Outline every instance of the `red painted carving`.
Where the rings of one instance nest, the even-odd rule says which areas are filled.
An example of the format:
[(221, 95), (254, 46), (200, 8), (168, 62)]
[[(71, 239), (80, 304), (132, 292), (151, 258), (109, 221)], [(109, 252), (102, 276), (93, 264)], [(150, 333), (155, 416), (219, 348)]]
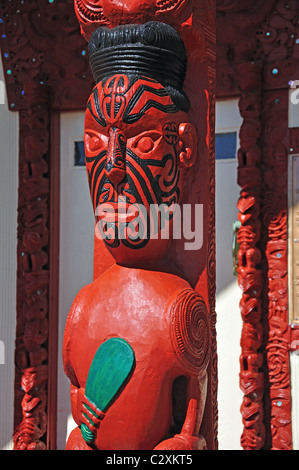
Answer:
[(186, 0), (131, 0), (119, 3), (112, 0), (74, 0), (74, 5), (76, 14), (81, 27), (82, 36), (88, 41), (93, 33), (98, 27), (103, 26), (112, 27), (120, 24), (141, 23), (152, 20), (162, 21), (166, 19), (171, 23), (175, 18), (179, 16), (190, 1)]
[[(204, 302), (185, 282), (176, 276), (155, 271), (147, 271), (115, 265), (79, 294), (71, 311), (66, 328), (64, 345), (65, 369), (72, 382), (72, 406), (74, 418), (78, 425), (82, 425), (82, 399), (84, 395), (84, 385), (93, 355), (102, 341), (114, 335), (126, 339), (134, 349), (136, 363), (133, 374), (125, 388), (105, 414), (96, 431), (96, 438), (92, 445), (99, 449), (152, 449), (159, 444), (158, 449), (196, 449), (205, 444), (204, 438), (198, 438), (205, 400), (204, 385), (206, 381), (205, 374), (209, 352), (209, 325), (207, 312)], [(181, 432), (182, 418), (175, 415), (176, 409), (172, 409), (171, 394), (175, 400), (173, 388), (175, 382), (181, 375), (188, 378), (187, 400), (184, 406), (188, 406), (185, 425)], [(79, 433), (77, 428), (68, 439), (67, 449), (79, 448)], [(133, 288), (143, 291), (143, 306), (136, 304)], [(112, 290), (121, 302), (114, 302), (112, 312), (110, 308)], [(91, 339), (87, 321), (97, 324)], [(161, 442), (170, 432), (174, 433), (177, 426), (177, 437)], [(73, 328), (81, 330), (80, 340), (74, 332)], [(84, 361), (79, 359), (79, 352), (84, 349)], [(85, 449), (86, 445), (81, 437), (80, 449)], [(200, 354), (197, 360), (193, 352), (198, 349)], [(174, 412), (175, 426), (171, 428), (171, 421)], [(197, 339), (191, 336), (195, 326)], [(94, 308), (89, 307), (92, 296)], [(80, 311), (80, 319), (75, 319)]]
[(50, 405), (55, 399), (55, 382), (53, 386), (53, 396), (50, 396), (51, 378), (56, 376), (55, 347), (55, 329), (48, 333), (57, 313), (53, 309), (53, 281), (56, 263), (52, 237), (54, 232), (60, 229), (53, 223), (51, 199), (54, 191), (52, 176), (54, 163), (50, 157), (51, 143), (51, 110), (84, 109), (93, 79), (90, 72), (86, 51), (86, 42), (81, 36), (71, 0), (50, 3), (42, 0), (36, 0), (29, 2), (0, 2), (0, 39), (8, 102), (10, 110), (19, 112), (20, 121), (19, 138), (20, 145), (19, 162), (17, 308), (17, 321), (15, 363), (15, 400), (14, 419), (15, 423), (14, 442), (15, 449), (38, 449), (55, 448), (55, 409), (51, 412)]
[[(20, 213), (19, 228), (22, 235), (22, 226), (35, 227), (35, 223), (41, 224), (36, 234), (25, 232), (20, 238), (18, 250), (21, 254), (18, 267), (18, 302), (16, 352), (16, 371), (15, 448), (43, 448), (56, 445), (50, 438), (48, 407), (50, 402), (48, 376), (45, 372), (51, 363), (51, 358), (48, 354), (49, 343), (48, 324), (53, 322), (49, 312), (49, 292), (54, 265), (48, 262), (52, 255), (51, 238), (53, 230), (50, 202), (52, 179), (49, 171), (50, 129), (49, 113), (51, 109), (58, 110), (82, 109), (86, 103), (92, 83), (92, 79), (87, 61), (86, 42), (79, 34), (71, 0), (50, 3), (39, 0), (21, 2), (18, 8), (11, 2), (1, 3), (1, 48), (10, 110), (20, 111), (20, 142), (26, 137), (26, 150), (20, 145), (20, 194), (26, 195), (26, 205), (20, 195)], [(191, 58), (185, 86), (193, 97), (194, 107), (192, 119), (198, 132), (202, 155), (209, 157), (208, 175), (206, 179), (206, 160), (197, 161), (196, 175), (203, 175), (194, 180), (192, 188), (202, 187), (204, 205), (207, 200), (208, 213), (204, 215), (206, 225), (209, 229), (209, 236), (199, 259), (183, 257), (179, 245), (176, 249), (176, 257), (185, 274), (202, 293), (205, 301), (209, 307), (212, 341), (212, 359), (209, 366), (208, 401), (202, 426), (209, 448), (217, 447), (217, 390), (214, 294), (215, 289), (214, 236), (214, 189), (213, 144), (209, 153), (203, 143), (213, 143), (213, 126), (209, 127), (214, 117), (213, 100), (215, 45), (214, 24), (214, 5), (211, 0), (192, 6), (192, 13), (186, 1), (168, 3), (157, 1), (156, 8), (162, 22), (169, 13), (168, 22), (179, 29), (190, 52)], [(39, 129), (39, 137), (43, 136), (43, 148), (36, 143), (38, 139), (28, 134), (34, 128)], [(202, 95), (198, 94), (198, 83), (193, 80), (194, 75), (201, 78), (206, 90)], [(208, 111), (211, 120), (205, 118), (206, 130), (202, 124), (202, 115)], [(104, 271), (111, 261), (102, 254)], [(28, 318), (36, 321), (27, 326), (25, 333), (24, 324)], [(195, 195), (194, 200), (198, 201), (197, 191), (190, 188), (190, 194)], [(37, 285), (41, 288), (28, 301), (28, 295), (35, 292)], [(100, 268), (100, 260), (96, 259), (95, 272)], [(30, 95), (32, 87), (39, 91)], [(96, 3), (88, 2), (96, 9)], [(39, 334), (35, 339), (33, 331)]]
[(263, 144), (265, 152), (265, 162), (267, 166), (263, 196), (263, 221), (265, 228), (263, 240), (266, 256), (268, 283), (268, 292), (265, 296), (265, 303), (268, 309), (268, 321), (265, 328), (268, 333), (266, 348), (268, 371), (269, 389), (271, 412), (271, 426), (272, 448), (290, 450), (292, 446), (291, 421), (291, 409), (289, 355), (290, 340), (288, 322), (288, 292), (287, 227), (287, 214), (288, 210), (287, 191), (287, 173), (289, 141), (288, 137), (288, 89), (279, 91), (273, 91), (265, 93), (263, 123), (264, 127), (263, 138)]
[[(79, 293), (71, 309), (65, 331), (64, 350), (65, 370), (71, 381), (71, 396), (73, 415), (79, 427), (70, 435), (67, 449), (193, 449), (214, 448), (216, 444), (215, 372), (216, 362), (214, 299), (214, 226), (210, 214), (206, 212), (211, 238), (204, 250), (207, 256), (201, 263), (209, 262), (208, 273), (200, 277), (200, 263), (191, 265), (183, 250), (170, 239), (161, 237), (163, 226), (148, 223), (151, 203), (171, 207), (186, 202), (186, 187), (191, 168), (198, 177), (198, 168), (207, 166), (213, 158), (213, 149), (208, 153), (213, 133), (209, 126), (209, 116), (213, 117), (211, 92), (213, 56), (195, 56), (190, 64), (191, 72), (199, 66), (197, 60), (209, 62), (205, 74), (206, 91), (200, 96), (196, 86), (196, 93), (205, 103), (205, 119), (199, 124), (196, 120), (197, 111), (187, 115), (188, 103), (173, 75), (171, 89), (163, 83), (167, 74), (160, 59), (157, 71), (155, 61), (149, 67), (144, 59), (151, 48), (150, 59), (160, 53), (155, 43), (159, 23), (138, 27), (118, 27), (122, 38), (141, 31), (145, 43), (133, 42), (118, 45), (116, 61), (109, 45), (109, 34), (96, 29), (89, 46), (91, 63), (97, 84), (88, 100), (85, 124), (86, 165), (92, 200), (96, 216), (97, 234), (101, 234), (114, 262), (105, 267), (101, 261), (96, 269), (94, 282)], [(102, 409), (89, 398), (88, 386), (97, 379), (91, 375), (96, 350), (111, 337), (123, 338), (133, 350), (135, 363), (132, 373), (108, 409)], [(99, 10), (112, 23), (128, 23), (128, 19), (152, 19), (158, 4), (146, 1), (147, 10), (137, 2), (127, 2), (121, 6), (111, 1), (101, 3)], [(94, 6), (87, 2), (75, 2), (81, 26), (87, 38), (98, 24), (88, 20), (88, 14)], [(191, 38), (204, 36), (204, 30), (193, 24), (189, 13), (180, 33), (190, 49)], [(134, 239), (130, 225), (135, 222), (138, 203), (145, 209), (138, 221), (138, 229), (143, 228), (148, 237)], [(213, 165), (209, 180), (211, 195), (203, 190), (209, 210), (214, 193)], [(187, 2), (170, 2), (169, 11), (183, 12)], [(170, 67), (181, 69), (183, 56), (173, 56)], [(197, 130), (207, 146), (197, 153)], [(103, 251), (103, 244), (96, 243), (95, 264)], [(194, 8), (195, 18), (204, 22), (200, 9)], [(207, 22), (207, 42), (214, 39), (208, 27), (213, 25)], [(186, 83), (193, 97), (193, 86), (189, 76)], [(178, 403), (177, 394), (179, 389), (186, 397)], [(165, 65), (170, 58), (164, 50)], [(171, 219), (170, 230), (175, 222), (175, 216)], [(140, 75), (132, 75), (131, 68)], [(82, 20), (83, 4), (86, 11)], [(100, 55), (97, 50), (104, 44)], [(130, 61), (125, 59), (130, 52)]]
[[(260, 352), (263, 340), (262, 313), (262, 307), (261, 297), (263, 286), (263, 279), (261, 267), (261, 252), (258, 246), (261, 234), (260, 225), (261, 195), (261, 172), (258, 166), (261, 158), (261, 154), (258, 148), (258, 142), (261, 134), (260, 115), (260, 86), (255, 93), (243, 93), (240, 109), (241, 114), (244, 120), (240, 132), (240, 149), (238, 155), (239, 164), (238, 173), (238, 181), (242, 188), (238, 204), (239, 212), (239, 219), (242, 225), (238, 233), (238, 241), (240, 245), (238, 256), (238, 268), (239, 284), (243, 292), (240, 304), (241, 313), (243, 320), (243, 326), (241, 340), (242, 353), (240, 359), (241, 370), (240, 375), (240, 383), (244, 396), (241, 410), (244, 427), (244, 431), (241, 437), (241, 443), (244, 449), (261, 449), (265, 443), (264, 412), (263, 397), (264, 379), (262, 370), (263, 358)], [(246, 113), (248, 108), (257, 110), (254, 115)]]
[[(190, 1), (156, 3), (156, 10), (154, 19), (148, 9), (141, 8), (142, 12), (139, 21), (143, 22), (155, 19), (169, 24), (179, 31), (188, 52), (188, 66), (185, 84), (185, 89), (192, 102), (190, 117), (191, 121), (196, 129), (199, 143), (198, 152), (202, 156), (197, 158), (195, 165), (196, 169), (191, 177), (189, 194), (186, 198), (187, 203), (193, 204), (201, 202), (204, 208), (204, 223), (208, 230), (208, 235), (204, 240), (202, 249), (197, 252), (186, 252), (183, 248), (183, 241), (175, 240), (173, 252), (178, 268), (191, 285), (201, 292), (209, 306), (211, 323), (213, 359), (209, 367), (209, 397), (213, 397), (205, 413), (203, 425), (209, 448), (217, 447), (217, 364), (215, 322), (215, 222), (214, 206), (215, 202), (214, 134), (215, 56), (215, 5), (214, 1), (196, 2)], [(98, 239), (95, 238), (94, 277), (98, 276), (111, 266), (114, 262), (110, 255), (106, 253)], [(108, 17), (112, 26), (136, 22), (135, 16), (131, 13), (128, 1), (127, 6), (121, 14), (117, 11)], [(85, 28), (87, 40), (96, 26), (91, 21), (83, 23), (79, 18), (81, 27)], [(110, 8), (110, 2), (100, 2), (105, 15), (105, 8)], [(197, 92), (202, 82), (201, 93)], [(155, 5), (150, 0), (147, 5)], [(199, 201), (198, 188), (201, 188)], [(199, 77), (195, 83), (194, 76)], [(83, 2), (87, 8), (87, 2)], [(208, 177), (204, 177), (207, 171)]]
[(240, 382), (244, 397), (241, 409), (244, 427), (241, 443), (245, 449), (292, 449), (289, 359), (290, 339), (288, 311), (287, 254), (287, 169), (288, 153), (296, 151), (297, 130), (288, 132), (288, 97), (289, 81), (298, 75), (298, 67), (296, 39), (298, 35), (298, 2), (245, 2), (221, 1), (217, 3), (218, 15), (219, 40), (217, 47), (218, 96), (240, 96), (240, 112), (244, 120), (240, 132), (240, 142), (238, 180), (241, 190), (238, 206), (241, 225), (238, 235), (240, 245), (238, 274), (240, 286), (243, 292), (240, 307), (244, 323), (241, 341), (242, 348)]
[(49, 142), (49, 116), (47, 107), (48, 101), (48, 87), (37, 86), (30, 88), (26, 87), (27, 109), (20, 114), (21, 124), (26, 123), (26, 130), (21, 136), (20, 142), (21, 156), (19, 163), (20, 181), (18, 223), (18, 295), (17, 312), (18, 316), (15, 359), (16, 363), (16, 383), (20, 384), (16, 395), (15, 420), (18, 425), (15, 431), (14, 440), (15, 449), (46, 449), (46, 444), (44, 440), (47, 427), (47, 395), (46, 391), (48, 371), (48, 354), (45, 345), (48, 338), (48, 254), (47, 256), (49, 214), (48, 209), (49, 187), (49, 180), (47, 176), (49, 169), (49, 163), (47, 154)]
[(18, 7), (10, 2), (2, 2), (0, 9), (1, 21), (1, 50), (6, 79), (6, 87), (11, 110), (15, 111), (22, 109), (26, 106), (24, 91), (24, 84), (32, 83), (50, 86), (51, 90), (50, 104), (52, 109), (83, 109), (88, 97), (88, 88), (93, 82), (89, 67), (86, 46), (86, 42), (81, 35), (73, 8), (73, 0), (67, 0), (63, 2), (44, 2), (40, 0), (35, 0), (29, 3), (20, 1)]

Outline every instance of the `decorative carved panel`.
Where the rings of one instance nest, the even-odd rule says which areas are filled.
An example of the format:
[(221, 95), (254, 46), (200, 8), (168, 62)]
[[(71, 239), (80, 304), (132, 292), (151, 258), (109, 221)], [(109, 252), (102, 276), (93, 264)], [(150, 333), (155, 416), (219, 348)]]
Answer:
[(288, 215), (287, 182), (288, 154), (297, 151), (298, 129), (288, 129), (288, 104), (289, 82), (298, 76), (298, 1), (262, 1), (256, 2), (218, 2), (217, 83), (219, 97), (240, 96), (240, 111), (244, 120), (240, 132), (240, 142), (238, 180), (241, 190), (238, 206), (241, 225), (238, 235), (240, 244), (238, 278), (243, 293), (240, 306), (243, 323), (241, 343), (242, 349), (240, 382), (244, 397), (241, 411), (244, 425), (242, 444), (245, 449), (292, 449), (289, 360), (290, 334), (288, 309), (287, 232)]
[[(299, 152), (298, 129), (286, 129), (288, 81), (298, 78), (298, 2), (268, 1), (218, 1), (217, 24), (217, 97), (240, 96), (240, 110), (244, 120), (241, 132), (241, 146), (239, 154), (239, 183), (242, 189), (239, 205), (242, 228), (240, 235), (242, 259), (239, 271), (240, 284), (243, 290), (241, 313), (243, 318), (241, 384), (244, 394), (243, 412), (244, 430), (242, 442), (250, 448), (290, 448), (291, 444), (288, 368), (288, 343), (289, 339), (286, 273), (286, 240), (287, 204), (286, 189), (287, 155)], [(20, 145), (20, 172), (18, 302), (16, 397), (16, 446), (20, 448), (44, 447), (46, 442), (47, 376), (48, 309), (49, 265), (49, 241), (47, 232), (51, 233), (49, 186), (49, 150), (50, 114), (44, 109), (84, 109), (93, 82), (86, 57), (86, 42), (79, 33), (78, 23), (70, 0), (50, 2), (34, 0), (29, 3), (18, 0), (14, 2), (1, 1), (1, 47), (10, 109), (21, 112)], [(213, 156), (211, 153), (208, 182), (210, 194), (208, 269), (211, 318), (215, 323), (214, 304), (214, 265)], [(212, 3), (197, 5), (202, 15), (207, 45), (207, 57), (211, 62), (208, 82), (211, 92), (214, 85), (212, 64), (213, 54), (213, 29), (210, 15)], [(177, 16), (187, 13), (186, 2), (173, 3), (169, 4)], [(106, 21), (101, 11), (96, 11), (95, 2), (89, 1), (99, 21)], [(159, 14), (163, 15), (164, 4), (157, 2)], [(78, 0), (78, 7), (84, 15), (84, 2)], [(210, 117), (213, 124), (213, 105), (211, 101)], [(292, 335), (294, 346), (297, 336), (293, 328)], [(257, 291), (264, 292), (262, 298), (256, 296)], [(189, 31), (189, 24), (185, 22), (185, 32)], [(34, 331), (40, 332), (34, 342)], [(31, 319), (25, 329), (26, 317)], [(214, 394), (218, 384), (213, 383)]]
[[(13, 2), (1, 1), (0, 6), (1, 51), (5, 71), (9, 109), (20, 112), (20, 179), (18, 245), (18, 279), (16, 357), (16, 380), (15, 433), (14, 440), (16, 449), (42, 449), (55, 447), (55, 431), (53, 439), (49, 437), (53, 426), (49, 414), (49, 378), (55, 365), (49, 351), (55, 330), (48, 332), (54, 321), (50, 310), (53, 288), (53, 263), (55, 259), (53, 252), (53, 238), (58, 229), (52, 216), (55, 210), (53, 193), (55, 185), (52, 178), (53, 164), (51, 157), (53, 126), (52, 111), (84, 109), (93, 83), (87, 59), (87, 43), (80, 33), (72, 0), (57, 0), (50, 2), (39, 0), (25, 1), (17, 0)], [(212, 337), (212, 358), (209, 369), (209, 401), (203, 424), (209, 447), (217, 447), (217, 364), (215, 330), (215, 274), (214, 251), (215, 247), (214, 226), (214, 157), (213, 153), (214, 79), (215, 44), (213, 1), (207, 1), (196, 5), (196, 14), (191, 16), (187, 0), (165, 3), (158, 0), (152, 5), (161, 22), (167, 15), (172, 26), (180, 24), (184, 38), (189, 44), (196, 43), (198, 57), (205, 57), (206, 95), (201, 97), (201, 103), (209, 113), (207, 135), (203, 126), (204, 135), (202, 142), (208, 141), (209, 153), (208, 178), (203, 178), (202, 184), (209, 211), (205, 216), (209, 229), (209, 239), (204, 256), (199, 261), (191, 258), (184, 263), (186, 273), (204, 294), (205, 300), (209, 307), (209, 315)], [(106, 25), (107, 20), (96, 1), (77, 1), (76, 13)], [(202, 63), (193, 56), (195, 67), (191, 67), (187, 79), (187, 89), (195, 91), (197, 86), (194, 80)], [(106, 2), (106, 8), (113, 22), (121, 23), (122, 19), (117, 11), (111, 16), (109, 12), (110, 2)], [(138, 16), (138, 3), (133, 4), (133, 15)], [(196, 24), (200, 17), (201, 26), (193, 29), (193, 20)], [(86, 2), (91, 8), (91, 12), (86, 11)], [(180, 247), (177, 251), (180, 264)], [(194, 120), (202, 126), (200, 119)], [(192, 35), (196, 29), (198, 35)], [(128, 18), (132, 13), (128, 11)]]
[(93, 82), (88, 63), (86, 42), (79, 33), (79, 27), (73, 9), (73, 2), (69, 0), (64, 1), (58, 0), (54, 2), (35, 0), (29, 2), (17, 0), (13, 2), (1, 1), (0, 5), (1, 53), (6, 76), (6, 87), (10, 109), (16, 111), (26, 107), (24, 84), (33, 83), (50, 87), (50, 104), (52, 109), (84, 109), (85, 104), (88, 97), (87, 89)]

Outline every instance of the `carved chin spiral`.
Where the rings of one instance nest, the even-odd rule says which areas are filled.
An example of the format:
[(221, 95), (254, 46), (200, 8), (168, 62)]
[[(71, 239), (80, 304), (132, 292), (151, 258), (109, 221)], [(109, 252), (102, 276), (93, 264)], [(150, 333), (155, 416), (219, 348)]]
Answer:
[(198, 374), (206, 369), (209, 361), (211, 341), (210, 336), (210, 329), (208, 311), (205, 303), (201, 296), (192, 289), (187, 289), (179, 294), (170, 309), (171, 327), (171, 337), (173, 346), (180, 360), (189, 371)]
[(170, 11), (175, 9), (179, 9), (188, 2), (186, 1), (188, 0), (156, 0), (156, 2), (157, 12), (161, 12)]

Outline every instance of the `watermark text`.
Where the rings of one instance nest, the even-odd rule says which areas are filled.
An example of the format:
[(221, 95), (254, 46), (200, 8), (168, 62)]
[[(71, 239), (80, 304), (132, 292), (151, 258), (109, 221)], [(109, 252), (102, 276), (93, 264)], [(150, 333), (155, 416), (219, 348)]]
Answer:
[(118, 240), (128, 240), (133, 241), (150, 239), (153, 240), (159, 239), (164, 240), (172, 239), (177, 240), (184, 240), (184, 247), (186, 251), (192, 251), (199, 250), (203, 244), (203, 204), (184, 204), (181, 206), (177, 204), (168, 205), (164, 204), (157, 205), (152, 203), (149, 208), (137, 203), (129, 205), (123, 203), (111, 203), (107, 202), (99, 205), (96, 210), (95, 213), (99, 226), (96, 231), (96, 236), (104, 240), (110, 240), (113, 233), (117, 235)]
[(290, 99), (292, 104), (295, 105), (299, 104), (299, 80), (293, 80), (289, 82), (290, 88), (294, 90), (295, 91), (292, 91), (290, 95)]
[(5, 85), (3, 81), (1, 79), (0, 81), (0, 104), (5, 104)]

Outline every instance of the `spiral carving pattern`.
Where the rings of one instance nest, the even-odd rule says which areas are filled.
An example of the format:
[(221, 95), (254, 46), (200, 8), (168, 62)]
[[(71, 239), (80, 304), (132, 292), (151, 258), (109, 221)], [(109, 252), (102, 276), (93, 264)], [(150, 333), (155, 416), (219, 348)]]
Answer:
[(179, 357), (186, 367), (193, 372), (198, 373), (204, 371), (207, 367), (209, 361), (211, 344), (210, 329), (208, 313), (206, 305), (203, 299), (197, 292), (192, 289), (187, 289), (180, 293), (171, 307), (171, 323), (172, 327), (171, 334), (173, 346)]

